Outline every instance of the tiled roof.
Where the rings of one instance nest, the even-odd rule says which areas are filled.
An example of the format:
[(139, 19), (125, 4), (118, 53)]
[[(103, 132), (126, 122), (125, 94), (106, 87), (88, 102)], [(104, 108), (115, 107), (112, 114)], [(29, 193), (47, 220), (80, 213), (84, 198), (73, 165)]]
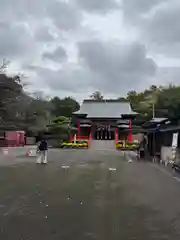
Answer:
[(87, 118), (121, 118), (122, 115), (131, 115), (131, 114), (135, 115), (138, 113), (133, 112), (130, 106), (130, 103), (128, 102), (124, 102), (116, 100), (102, 100), (98, 101), (92, 100), (85, 100), (81, 106), (79, 111), (74, 113), (75, 114), (86, 114), (87, 116)]

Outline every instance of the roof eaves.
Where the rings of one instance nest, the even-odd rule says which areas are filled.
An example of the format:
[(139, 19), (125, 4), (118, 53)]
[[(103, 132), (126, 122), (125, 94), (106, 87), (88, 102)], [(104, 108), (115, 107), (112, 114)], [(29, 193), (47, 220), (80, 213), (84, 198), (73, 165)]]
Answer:
[(169, 119), (167, 118), (156, 118), (152, 119), (148, 122), (155, 123), (162, 123), (167, 121)]

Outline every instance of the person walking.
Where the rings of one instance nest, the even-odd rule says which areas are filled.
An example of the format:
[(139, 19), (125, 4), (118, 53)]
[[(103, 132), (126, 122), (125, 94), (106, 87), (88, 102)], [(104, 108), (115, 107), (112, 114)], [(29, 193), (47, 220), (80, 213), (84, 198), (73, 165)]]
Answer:
[(47, 164), (47, 157), (48, 145), (46, 140), (44, 139), (43, 139), (38, 143), (37, 150), (37, 159), (36, 163), (39, 164)]
[(147, 146), (147, 137), (148, 136), (144, 135), (140, 143), (139, 148), (139, 158), (145, 160), (146, 156)]

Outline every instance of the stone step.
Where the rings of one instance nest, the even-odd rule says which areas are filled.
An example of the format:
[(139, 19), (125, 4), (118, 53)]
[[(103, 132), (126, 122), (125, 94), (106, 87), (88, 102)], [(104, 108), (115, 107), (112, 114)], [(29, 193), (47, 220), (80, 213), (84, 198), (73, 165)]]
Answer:
[(114, 150), (116, 149), (116, 145), (114, 140), (92, 140), (91, 143), (90, 148), (94, 150)]

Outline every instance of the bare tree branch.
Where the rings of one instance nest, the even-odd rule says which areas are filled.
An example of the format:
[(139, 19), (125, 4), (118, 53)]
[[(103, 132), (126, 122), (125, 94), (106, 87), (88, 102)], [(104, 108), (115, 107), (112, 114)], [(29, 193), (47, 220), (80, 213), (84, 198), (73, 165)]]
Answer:
[(11, 61), (9, 61), (5, 58), (2, 60), (2, 64), (0, 66), (0, 73), (5, 73), (8, 66), (10, 62)]

